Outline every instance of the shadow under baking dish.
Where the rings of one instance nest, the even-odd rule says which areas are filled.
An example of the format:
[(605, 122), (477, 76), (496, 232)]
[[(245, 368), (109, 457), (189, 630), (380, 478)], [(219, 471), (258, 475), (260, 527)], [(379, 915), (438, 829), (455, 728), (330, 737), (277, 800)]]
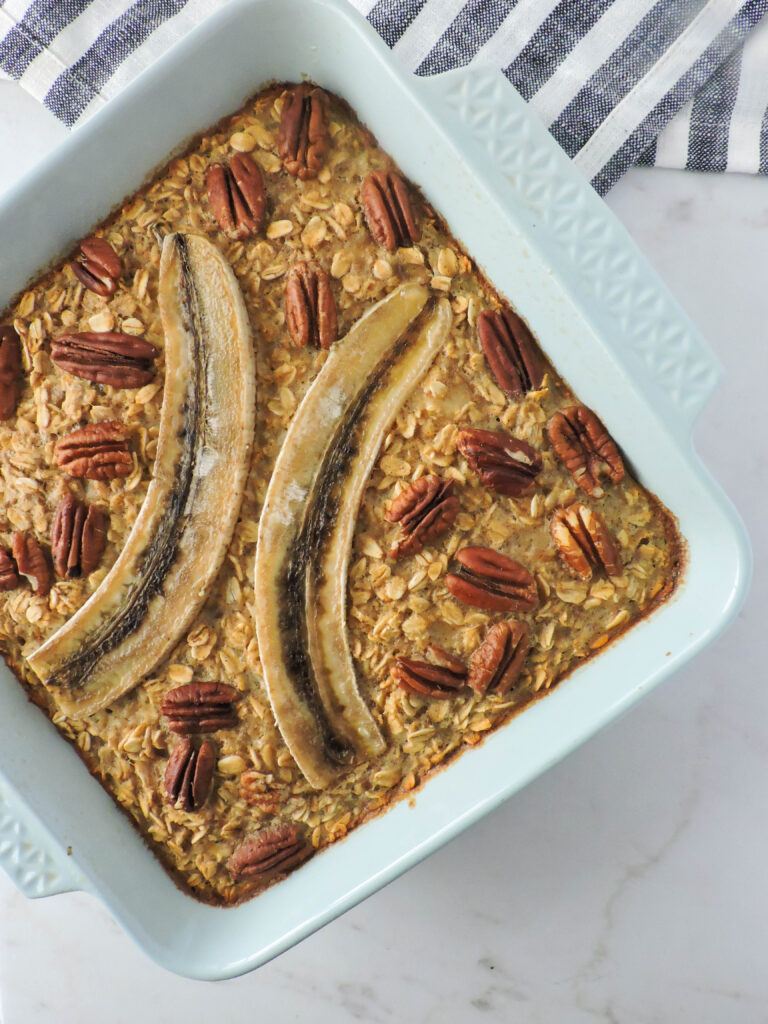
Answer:
[(3, 666), (0, 670), (0, 768), (8, 790), (6, 822), (22, 838), (0, 854), (0, 861), (24, 891), (41, 895), (76, 887), (95, 893), (147, 953), (170, 970), (199, 979), (231, 977), (260, 965), (392, 879), (486, 813), (627, 708), (711, 640), (735, 613), (748, 587), (750, 559), (745, 533), (734, 511), (694, 454), (690, 438), (694, 418), (718, 381), (719, 367), (615, 220), (499, 74), (488, 70), (454, 72), (424, 81), (397, 70), (387, 49), (344, 0), (235, 0), (195, 31), (56, 151), (48, 162), (8, 195), (0, 208), (0, 298), (4, 303), (57, 254), (66, 250), (190, 136), (235, 109), (265, 81), (310, 78), (347, 99), (402, 168), (423, 190), (502, 294), (512, 297), (559, 371), (588, 405), (596, 406), (644, 485), (675, 513), (689, 549), (686, 577), (671, 601), (483, 743), (436, 775), (410, 799), (358, 829), (255, 900), (232, 909), (205, 907), (178, 889), (121, 813)]

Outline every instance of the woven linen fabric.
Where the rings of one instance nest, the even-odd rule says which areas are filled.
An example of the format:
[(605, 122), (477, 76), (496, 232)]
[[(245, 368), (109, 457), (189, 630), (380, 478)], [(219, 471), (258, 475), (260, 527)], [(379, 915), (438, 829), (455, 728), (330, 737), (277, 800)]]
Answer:
[[(431, 75), (458, 67), (483, 63), (498, 68), (535, 111), (584, 176), (604, 195), (632, 163), (714, 171), (741, 171), (768, 174), (768, 17), (768, 0), (348, 0), (365, 16), (405, 67), (418, 75)], [(70, 128), (103, 104), (225, 0), (0, 0), (0, 74), (18, 82)]]

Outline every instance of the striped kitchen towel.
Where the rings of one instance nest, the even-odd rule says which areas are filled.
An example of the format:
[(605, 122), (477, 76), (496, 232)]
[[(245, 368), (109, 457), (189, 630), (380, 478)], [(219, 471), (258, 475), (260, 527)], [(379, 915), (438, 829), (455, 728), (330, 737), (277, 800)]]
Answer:
[[(580, 170), (603, 195), (634, 162), (700, 170), (768, 173), (768, 17), (768, 0), (349, 0), (371, 23), (404, 65), (418, 75), (428, 75), (471, 64), (492, 64), (522, 94)], [(18, 81), (69, 127), (102, 105), (177, 40), (225, 0), (0, 0), (0, 74)]]

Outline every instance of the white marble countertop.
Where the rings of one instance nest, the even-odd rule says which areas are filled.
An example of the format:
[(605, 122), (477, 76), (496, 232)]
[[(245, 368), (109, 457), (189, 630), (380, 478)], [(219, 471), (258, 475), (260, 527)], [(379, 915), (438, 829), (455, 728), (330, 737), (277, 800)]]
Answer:
[[(725, 382), (696, 427), (696, 447), (743, 514), (753, 538), (757, 577), (747, 605), (726, 635), (631, 713), (510, 800), (489, 818), (381, 892), (253, 975), (220, 984), (192, 982), (167, 974), (139, 953), (95, 900), (80, 893), (29, 902), (0, 874), (0, 991), (2, 1024), (80, 1024), (86, 1020), (243, 1024), (260, 1021), (468, 1023), (497, 1020), (519, 1024), (760, 1024), (768, 1021), (768, 813), (768, 694), (765, 665), (768, 602), (766, 525), (768, 427), (760, 416), (768, 370), (768, 180), (635, 169), (615, 188), (607, 201), (699, 326), (726, 368)], [(0, 82), (0, 194), (66, 135), (64, 129), (14, 84)]]

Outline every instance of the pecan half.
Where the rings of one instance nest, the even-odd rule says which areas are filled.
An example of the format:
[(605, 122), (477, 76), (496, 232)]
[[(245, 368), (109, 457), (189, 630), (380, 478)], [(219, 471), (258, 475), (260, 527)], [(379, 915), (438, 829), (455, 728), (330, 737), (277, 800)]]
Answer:
[(12, 539), (12, 553), (18, 570), (18, 574), (28, 579), (36, 595), (44, 596), (49, 593), (52, 583), (52, 575), (47, 557), (37, 539), (31, 534), (15, 532)]
[(14, 589), (20, 585), (21, 581), (20, 577), (17, 572), (16, 565), (11, 555), (3, 549), (0, 549), (0, 591), (6, 591)]
[(128, 432), (122, 425), (114, 421), (106, 421), (98, 424), (90, 424), (71, 433), (57, 442), (54, 451), (55, 464), (70, 476), (97, 480), (108, 480), (129, 475), (134, 467), (127, 443)]
[(538, 595), (534, 577), (522, 564), (492, 549), (481, 547), (468, 547), (459, 550), (456, 555), (461, 567), (458, 573), (446, 575), (445, 582), (448, 589), (456, 598), (470, 605), (492, 611), (531, 611), (538, 603)]
[(594, 572), (604, 571), (608, 576), (622, 576), (623, 570), (619, 550), (602, 517), (581, 502), (557, 510), (552, 517), (550, 525), (551, 536), (561, 556), (569, 568), (582, 579), (590, 579)]
[(170, 691), (166, 694), (162, 707), (162, 713), (168, 720), (168, 726), (172, 731), (180, 734), (201, 733), (234, 727), (237, 723), (237, 716), (233, 704), (238, 698), (238, 691), (232, 687), (219, 682), (192, 682)]
[(537, 475), (542, 469), (542, 456), (529, 444), (502, 431), (489, 431), (472, 428), (465, 428), (459, 431), (457, 446), (484, 485), (504, 495), (518, 497), (531, 490)]
[(122, 388), (139, 388), (151, 381), (155, 373), (153, 363), (157, 355), (155, 346), (139, 338), (116, 332), (83, 332), (61, 335), (51, 343), (51, 360), (61, 369), (73, 375), (99, 384)]
[(391, 668), (391, 675), (394, 681), (405, 690), (423, 696), (439, 699), (444, 699), (453, 697), (466, 686), (467, 668), (455, 658), (452, 666), (432, 664), (408, 658), (401, 657), (396, 660)]
[(500, 695), (507, 693), (515, 683), (521, 671), (530, 646), (530, 629), (526, 623), (511, 620), (495, 624), (488, 632), (484, 641), (470, 658), (468, 680), (469, 686), (480, 694), (488, 692)]
[(266, 193), (261, 170), (251, 157), (243, 153), (236, 153), (231, 159), (228, 168), (220, 164), (213, 165), (208, 169), (206, 180), (210, 210), (222, 230), (228, 235), (237, 239), (243, 239), (259, 231), (263, 223), (266, 211)]
[(102, 296), (113, 296), (122, 271), (122, 262), (108, 241), (102, 238), (92, 237), (80, 242), (81, 260), (70, 264), (77, 279), (88, 289)]
[(284, 100), (278, 137), (278, 152), (288, 173), (302, 180), (315, 178), (322, 166), (328, 143), (325, 97), (322, 91), (303, 82), (289, 91)]
[(300, 261), (292, 266), (286, 278), (285, 303), (286, 327), (295, 346), (301, 348), (311, 344), (326, 349), (330, 348), (337, 336), (337, 312), (329, 277), (326, 271), (317, 265)]
[(453, 493), (454, 480), (442, 481), (436, 476), (431, 475), (420, 478), (411, 484), (393, 500), (385, 514), (385, 519), (390, 523), (400, 522), (401, 535), (391, 546), (389, 556), (395, 559), (418, 553), (425, 545), (450, 528), (460, 509), (459, 499)]
[(302, 863), (312, 855), (313, 849), (299, 832), (299, 827), (294, 823), (280, 823), (264, 829), (246, 841), (233, 853), (228, 862), (229, 870), (235, 878), (246, 880), (263, 882), (288, 872)]
[(17, 332), (12, 325), (0, 326), (0, 420), (7, 420), (15, 413), (18, 397), (18, 382), (22, 372), (21, 351), (21, 343)]
[(620, 483), (624, 476), (624, 465), (616, 445), (601, 421), (593, 411), (582, 405), (576, 405), (562, 410), (554, 414), (547, 424), (548, 435), (556, 454), (564, 464), (577, 484), (588, 494), (600, 497), (603, 493), (599, 478), (604, 474), (614, 483)]
[(421, 239), (421, 229), (416, 220), (408, 188), (400, 177), (394, 172), (375, 171), (368, 174), (362, 183), (360, 196), (366, 220), (372, 236), (377, 243), (391, 252), (402, 246), (410, 246)]
[(204, 741), (198, 749), (188, 737), (182, 737), (175, 745), (167, 766), (164, 778), (166, 801), (184, 811), (196, 811), (202, 809), (207, 799), (213, 776), (215, 761), (215, 753), (210, 743)]
[(68, 492), (58, 505), (53, 524), (51, 543), (54, 567), (58, 576), (71, 579), (87, 577), (97, 567), (106, 543), (109, 518), (105, 510), (97, 506), (89, 506)]
[(492, 373), (499, 387), (511, 399), (520, 399), (525, 393), (540, 388), (545, 372), (544, 361), (533, 337), (523, 320), (508, 308), (501, 310), (484, 310), (478, 317), (478, 334), (483, 351)]

